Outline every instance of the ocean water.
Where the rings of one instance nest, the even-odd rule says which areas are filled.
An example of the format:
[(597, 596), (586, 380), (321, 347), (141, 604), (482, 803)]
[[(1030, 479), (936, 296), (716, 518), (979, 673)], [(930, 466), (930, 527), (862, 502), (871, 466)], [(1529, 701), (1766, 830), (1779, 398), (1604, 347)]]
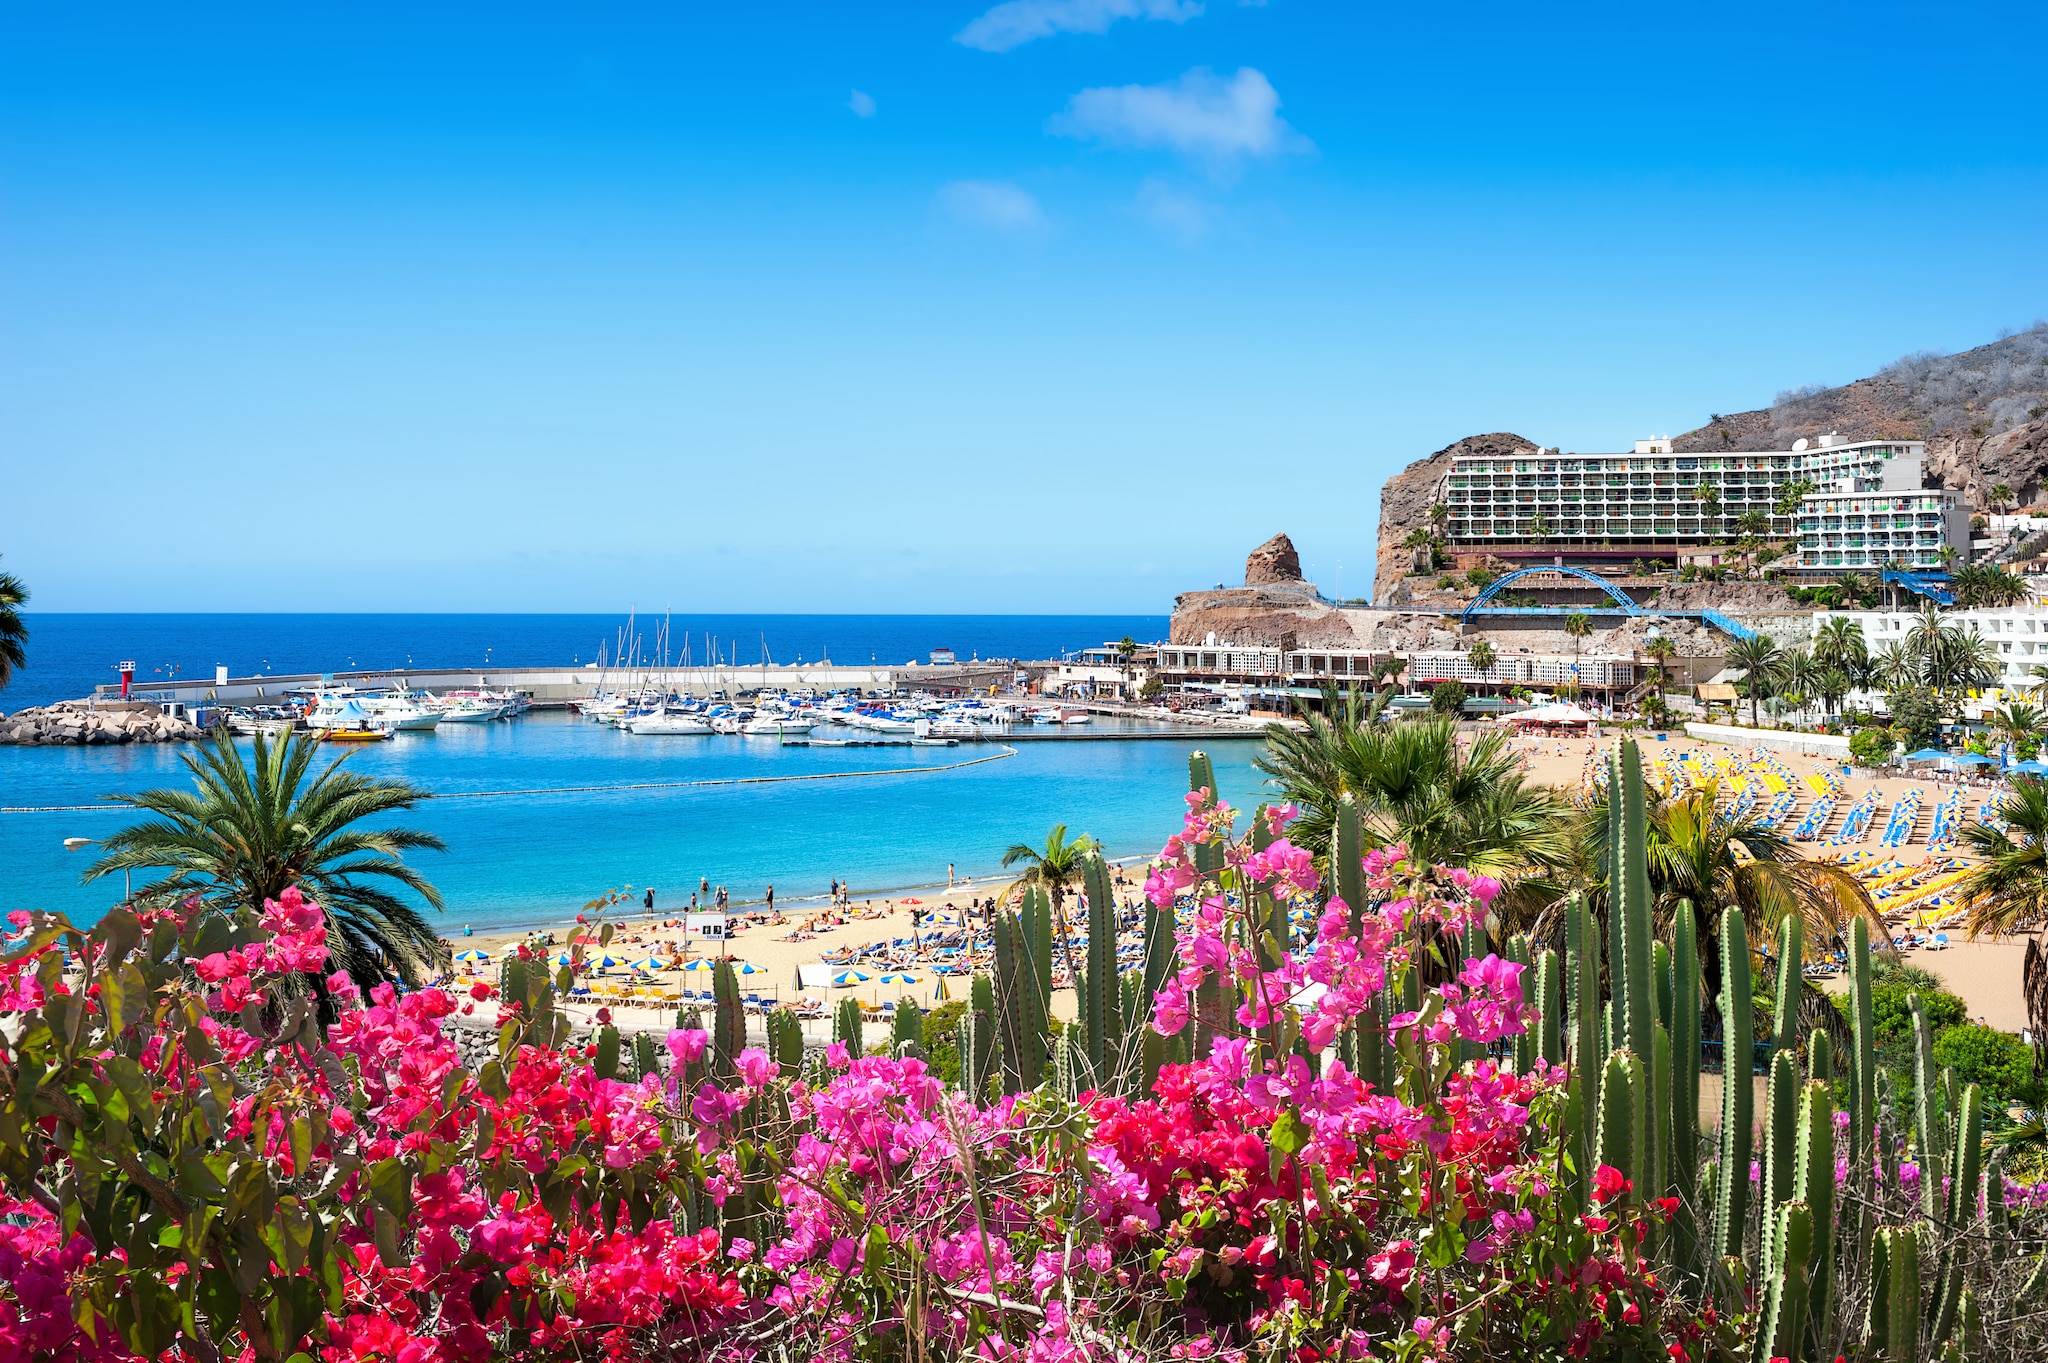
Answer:
[[(1190, 751), (1209, 750), (1224, 797), (1247, 811), (1261, 799), (1257, 741), (1202, 735), (1138, 741), (1021, 741), (1009, 757), (1000, 746), (833, 748), (782, 747), (771, 738), (635, 736), (554, 711), (486, 725), (456, 725), (350, 750), (351, 768), (407, 780), (437, 794), (401, 821), (442, 836), (449, 850), (413, 858), (447, 899), (447, 930), (559, 923), (607, 889), (654, 887), (661, 906), (683, 905), (702, 879), (728, 886), (735, 901), (756, 901), (774, 884), (779, 902), (822, 896), (836, 877), (861, 897), (945, 884), (949, 863), (957, 875), (993, 884), (1004, 849), (1017, 842), (1041, 844), (1054, 823), (1095, 835), (1113, 855), (1153, 853), (1180, 824)], [(88, 922), (119, 895), (119, 881), (79, 884), (92, 851), (66, 852), (66, 837), (103, 837), (135, 816), (98, 802), (105, 793), (190, 784), (179, 745), (110, 748), (0, 747), (0, 806), (87, 806), (0, 815), (0, 909), (56, 909)]]
[[(29, 664), (0, 695), (0, 712), (88, 695), (96, 684), (118, 682), (117, 662), (135, 660), (139, 685), (174, 677), (210, 678), (221, 664), (235, 677), (364, 669), (568, 665), (616, 655), (626, 615), (402, 614), (75, 614), (27, 612)], [(713, 656), (757, 664), (765, 651), (776, 662), (904, 663), (948, 646), (960, 657), (1044, 659), (1127, 636), (1150, 643), (1166, 637), (1165, 616), (719, 615), (669, 616), (670, 657), (680, 660), (686, 639), (696, 663)], [(654, 650), (662, 616), (641, 614), (632, 621), (645, 653)]]
[[(448, 727), (351, 751), (352, 768), (408, 780), (437, 795), (402, 820), (442, 836), (449, 850), (415, 859), (446, 897), (448, 930), (559, 922), (606, 889), (655, 887), (661, 906), (684, 904), (701, 879), (728, 886), (736, 901), (758, 900), (771, 883), (782, 901), (821, 896), (836, 877), (862, 897), (945, 883), (948, 868), (987, 884), (1011, 843), (1041, 843), (1054, 823), (1096, 835), (1114, 855), (1150, 854), (1180, 825), (1189, 751), (1210, 750), (1225, 798), (1248, 810), (1261, 799), (1257, 742), (1203, 735), (1127, 742), (1022, 742), (1012, 757), (985, 743), (949, 748), (795, 748), (768, 739), (637, 737), (559, 713), (534, 713), (512, 722)], [(203, 676), (223, 662), (237, 675), (366, 667), (569, 663), (613, 642), (624, 618), (588, 616), (84, 615), (31, 615), (31, 666), (0, 697), (0, 710), (86, 693), (120, 657), (136, 658), (143, 681), (172, 666)], [(49, 908), (88, 922), (119, 895), (119, 885), (79, 883), (92, 851), (65, 852), (64, 838), (105, 836), (133, 816), (100, 801), (107, 793), (189, 784), (181, 746), (0, 749), (0, 805), (43, 811), (0, 814), (0, 909)], [(692, 619), (693, 657), (705, 657), (705, 636), (739, 640), (742, 661), (758, 656), (763, 635), (774, 659), (907, 660), (944, 645), (965, 656), (1044, 657), (1127, 635), (1149, 641), (1165, 634), (1164, 617), (725, 616)]]

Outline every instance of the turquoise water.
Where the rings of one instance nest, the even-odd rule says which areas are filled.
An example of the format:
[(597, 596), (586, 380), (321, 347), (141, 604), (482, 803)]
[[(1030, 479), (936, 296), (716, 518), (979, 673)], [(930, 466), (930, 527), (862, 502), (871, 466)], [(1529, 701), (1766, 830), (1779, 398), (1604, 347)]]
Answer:
[[(1040, 843), (1055, 822), (1096, 835), (1115, 855), (1152, 853), (1181, 824), (1188, 752), (1210, 750), (1225, 798), (1247, 810), (1259, 802), (1258, 743), (1201, 736), (1140, 742), (1019, 742), (1015, 756), (956, 766), (1000, 753), (999, 746), (834, 748), (779, 747), (772, 739), (634, 736), (559, 713), (535, 713), (512, 722), (452, 726), (354, 750), (348, 762), (359, 771), (404, 778), (444, 796), (497, 791), (544, 792), (430, 800), (403, 821), (441, 835), (449, 851), (415, 859), (446, 897), (449, 930), (559, 922), (606, 889), (655, 887), (661, 907), (684, 905), (701, 878), (727, 885), (736, 901), (755, 900), (773, 883), (780, 901), (822, 896), (833, 878), (847, 880), (857, 897), (945, 883), (949, 862), (961, 877), (989, 878), (1012, 842)], [(122, 810), (0, 814), (0, 909), (41, 908), (89, 920), (119, 895), (119, 884), (79, 885), (90, 851), (63, 851), (63, 838), (104, 836), (132, 817)], [(105, 793), (190, 783), (176, 746), (104, 748), (0, 748), (0, 806), (89, 806)], [(592, 788), (903, 770), (903, 774), (624, 790)]]

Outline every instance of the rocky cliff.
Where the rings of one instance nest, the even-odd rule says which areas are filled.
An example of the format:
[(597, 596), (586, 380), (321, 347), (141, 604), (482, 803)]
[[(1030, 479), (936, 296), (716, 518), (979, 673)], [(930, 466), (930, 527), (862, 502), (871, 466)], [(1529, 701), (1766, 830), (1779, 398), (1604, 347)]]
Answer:
[(1736, 448), (1788, 448), (1794, 441), (1835, 431), (1850, 439), (1925, 439), (1929, 482), (1965, 492), (1972, 507), (1987, 505), (1991, 487), (2006, 484), (2022, 504), (2038, 501), (2048, 483), (2048, 322), (1953, 356), (1910, 355), (1872, 376), (1834, 387), (1817, 386), (1783, 392), (1769, 408), (1712, 417), (1706, 425), (1675, 438), (1673, 448), (1694, 453)]
[(143, 702), (111, 703), (92, 706), (81, 700), (19, 710), (11, 717), (0, 715), (0, 744), (34, 745), (107, 745), (195, 740), (204, 734), (192, 724), (166, 716), (156, 705)]
[(1218, 643), (1350, 647), (1358, 642), (1341, 611), (1323, 600), (1315, 587), (1302, 579), (1299, 557), (1289, 537), (1282, 532), (1254, 549), (1246, 560), (1245, 587), (1188, 592), (1177, 596), (1170, 626), (1171, 643), (1201, 643), (1213, 636)]
[(1401, 580), (1412, 564), (1412, 552), (1402, 547), (1402, 542), (1413, 528), (1430, 526), (1429, 512), (1438, 500), (1438, 490), (1454, 459), (1462, 455), (1506, 456), (1522, 452), (1534, 453), (1538, 443), (1512, 433), (1498, 432), (1468, 437), (1411, 464), (1382, 487), (1378, 545), (1373, 602), (1376, 607), (1389, 608), (1404, 604), (1407, 595)]

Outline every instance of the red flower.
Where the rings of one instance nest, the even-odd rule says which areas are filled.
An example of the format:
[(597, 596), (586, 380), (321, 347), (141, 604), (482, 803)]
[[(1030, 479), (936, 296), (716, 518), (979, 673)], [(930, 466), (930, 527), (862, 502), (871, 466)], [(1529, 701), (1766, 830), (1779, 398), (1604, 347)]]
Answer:
[(1597, 1204), (1604, 1204), (1632, 1190), (1632, 1182), (1611, 1165), (1601, 1164), (1595, 1172), (1593, 1200)]

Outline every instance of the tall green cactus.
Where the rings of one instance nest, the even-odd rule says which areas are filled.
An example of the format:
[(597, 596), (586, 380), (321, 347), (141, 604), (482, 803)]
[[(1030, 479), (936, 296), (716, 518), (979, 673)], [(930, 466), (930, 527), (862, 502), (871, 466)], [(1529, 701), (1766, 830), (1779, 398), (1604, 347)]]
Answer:
[(891, 1051), (901, 1056), (904, 1047), (911, 1046), (922, 1048), (924, 1041), (923, 1012), (913, 999), (906, 996), (900, 999), (892, 1017)]
[(1850, 923), (1850, 982), (1853, 1049), (1850, 1068), (1851, 1118), (1848, 1133), (1852, 1166), (1867, 1172), (1872, 1166), (1878, 1091), (1869, 925), (1860, 915)]
[(1557, 953), (1547, 948), (1538, 954), (1535, 965), (1535, 1004), (1538, 1014), (1535, 1031), (1537, 1037), (1536, 1054), (1547, 1065), (1563, 1064), (1562, 1034), (1561, 969)]
[(1072, 1101), (1093, 1086), (1089, 1075), (1084, 1026), (1078, 1022), (1062, 1030), (1053, 1047), (1052, 1061), (1053, 1085), (1058, 1093)]
[(1599, 1162), (1617, 1169), (1634, 1184), (1632, 1199), (1641, 1200), (1650, 1194), (1645, 1156), (1649, 1108), (1648, 1081), (1641, 1059), (1625, 1048), (1614, 1052), (1607, 1061), (1601, 1087), (1598, 1142)]
[[(1962, 1249), (1969, 1241), (1957, 1238), (1974, 1234), (1981, 1190), (1982, 1118), (1978, 1085), (1970, 1084), (1964, 1090), (1958, 1105), (1952, 1151), (1948, 1165), (1944, 1228), (1947, 1232), (1938, 1261), (1936, 1283), (1939, 1296), (1931, 1337), (1936, 1340), (1948, 1339), (1965, 1287), (1965, 1255)], [(1923, 1174), (1923, 1182), (1942, 1183), (1930, 1169)]]
[(1944, 1168), (1946, 1156), (1941, 1087), (1933, 1056), (1931, 1031), (1922, 1001), (1917, 993), (1908, 993), (1907, 1006), (1911, 1016), (1915, 1045), (1914, 1143), (1916, 1160), (1923, 1174), (1920, 1184), (1924, 1217), (1931, 1222), (1939, 1219), (1942, 1211), (1941, 1181), (1936, 1172)]
[[(993, 923), (995, 1027), (1006, 1093), (1033, 1090), (1042, 1082), (1050, 1045), (1049, 1022), (1045, 1006), (1050, 980), (1050, 953), (1039, 959), (1031, 941), (1032, 929), (1014, 913), (998, 912)], [(1042, 992), (1039, 981), (1042, 975), (1048, 987)]]
[(619, 1076), (619, 1063), (621, 1051), (621, 1036), (616, 1026), (605, 1024), (597, 1029), (596, 1052), (593, 1058), (593, 1072), (598, 1079), (616, 1080)]
[[(1188, 754), (1190, 793), (1203, 795), (1202, 808), (1209, 808), (1216, 804), (1218, 797), (1213, 765), (1207, 753), (1199, 749)], [(1212, 876), (1221, 871), (1223, 865), (1222, 852), (1213, 843), (1197, 843), (1194, 850), (1197, 871), (1206, 876)]]
[(1795, 1199), (1809, 1209), (1812, 1217), (1812, 1242), (1810, 1252), (1804, 1257), (1808, 1278), (1809, 1301), (1817, 1319), (1826, 1311), (1831, 1281), (1835, 1185), (1834, 1116), (1832, 1089), (1826, 1081), (1807, 1081), (1800, 1094), (1793, 1181)]
[(1699, 1151), (1700, 1025), (1700, 979), (1694, 911), (1690, 901), (1680, 901), (1674, 919), (1672, 949), (1672, 996), (1670, 1029), (1673, 1064), (1669, 1138), (1671, 1189), (1681, 1197), (1674, 1228), (1679, 1263), (1687, 1272), (1698, 1272), (1698, 1236), (1694, 1208), (1705, 1204), (1696, 1190)]
[(1777, 1228), (1777, 1209), (1793, 1198), (1795, 1154), (1800, 1077), (1792, 1054), (1781, 1051), (1773, 1056), (1767, 1088), (1767, 1109), (1764, 1133), (1765, 1143), (1759, 1191), (1761, 1203), (1762, 1260), (1768, 1264), (1775, 1249), (1771, 1242)]
[(738, 1055), (747, 1046), (744, 1007), (737, 975), (729, 957), (719, 959), (713, 974), (714, 1016), (711, 1039), (713, 1073), (722, 1077), (736, 1073)]
[(1767, 1238), (1776, 1249), (1775, 1262), (1766, 1263), (1765, 1297), (1753, 1344), (1752, 1363), (1767, 1363), (1774, 1358), (1801, 1358), (1804, 1354), (1804, 1335), (1808, 1290), (1808, 1262), (1813, 1248), (1813, 1214), (1805, 1204), (1793, 1201), (1777, 1209)]
[(1117, 954), (1117, 911), (1107, 865), (1098, 853), (1090, 852), (1082, 862), (1089, 923), (1087, 967), (1080, 1010), (1085, 1021), (1089, 1068), (1097, 1085), (1113, 1085), (1120, 1066), (1124, 1026)]
[(767, 1019), (768, 1052), (776, 1061), (785, 1077), (796, 1075), (802, 1068), (805, 1049), (805, 1037), (802, 1021), (793, 1010), (787, 1007), (778, 1007), (770, 1012)]
[(841, 1000), (835, 1012), (834, 1025), (834, 1040), (845, 1045), (850, 1056), (857, 1058), (865, 1054), (863, 1039), (863, 1014), (857, 999), (849, 997)]
[(1739, 908), (1731, 906), (1723, 910), (1721, 938), (1722, 961), (1723, 1107), (1719, 1146), (1720, 1177), (1717, 1188), (1714, 1249), (1717, 1257), (1742, 1257), (1751, 1159), (1753, 1026), (1749, 956), (1744, 919)]
[(1779, 969), (1777, 981), (1772, 1041), (1774, 1052), (1792, 1052), (1797, 1046), (1798, 1004), (1803, 985), (1801, 969), (1803, 962), (1802, 922), (1796, 913), (1788, 913), (1779, 923)]
[(1890, 1227), (1879, 1232), (1880, 1239), (1885, 1243), (1885, 1260), (1888, 1270), (1885, 1292), (1886, 1323), (1883, 1355), (1894, 1363), (1917, 1363), (1922, 1325), (1918, 1241), (1917, 1233), (1911, 1227)]
[(961, 1085), (964, 1092), (977, 1102), (986, 1101), (994, 1059), (994, 1024), (987, 1013), (978, 1009), (968, 1009), (956, 1024), (956, 1044), (960, 1060)]

